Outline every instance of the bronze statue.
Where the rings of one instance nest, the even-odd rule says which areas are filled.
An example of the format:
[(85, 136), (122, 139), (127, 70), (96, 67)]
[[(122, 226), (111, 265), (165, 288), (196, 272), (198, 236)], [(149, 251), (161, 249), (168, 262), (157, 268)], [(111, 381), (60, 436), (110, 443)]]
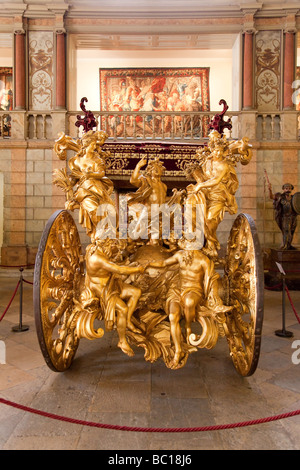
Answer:
[(270, 182), (268, 182), (268, 186), (270, 198), (273, 200), (273, 205), (275, 213), (275, 220), (282, 233), (283, 240), (280, 249), (285, 250), (293, 250), (297, 249), (291, 244), (293, 239), (297, 224), (297, 213), (294, 208), (292, 202), (293, 197), (292, 192), (294, 190), (294, 186), (289, 183), (285, 183), (282, 187), (283, 193), (278, 192), (274, 194)]

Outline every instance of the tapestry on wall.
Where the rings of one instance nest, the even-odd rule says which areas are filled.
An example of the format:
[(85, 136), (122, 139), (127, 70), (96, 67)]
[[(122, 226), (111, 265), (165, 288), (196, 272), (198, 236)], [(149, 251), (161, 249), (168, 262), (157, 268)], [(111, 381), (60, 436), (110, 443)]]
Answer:
[[(198, 115), (194, 117), (188, 114), (186, 118), (181, 115), (176, 116), (176, 112), (197, 112), (210, 110), (209, 85), (209, 68), (131, 68), (129, 69), (100, 69), (100, 110), (122, 112), (123, 114), (110, 116), (106, 122), (100, 123), (110, 136), (144, 137), (149, 138), (154, 135), (162, 137), (170, 135), (176, 137), (189, 132), (188, 126), (193, 128), (193, 134), (207, 135), (208, 117), (200, 119)], [(141, 114), (127, 115), (123, 112), (129, 113), (136, 112)], [(169, 114), (162, 116), (163, 112), (174, 112)]]

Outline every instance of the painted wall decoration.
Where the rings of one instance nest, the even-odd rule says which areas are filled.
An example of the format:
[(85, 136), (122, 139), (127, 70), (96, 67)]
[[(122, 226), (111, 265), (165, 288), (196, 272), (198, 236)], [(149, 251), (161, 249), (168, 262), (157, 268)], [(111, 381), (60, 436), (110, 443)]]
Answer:
[(31, 31), (29, 35), (29, 41), (30, 93), (30, 106), (31, 110), (51, 110), (53, 102), (53, 81), (54, 77), (53, 70), (53, 54), (54, 50), (53, 45), (53, 33), (49, 31)]
[[(13, 111), (13, 90), (12, 71), (12, 67), (0, 67), (0, 111)], [(8, 114), (4, 114), (1, 116), (0, 129), (0, 135), (4, 137), (11, 137), (11, 116)]]
[(255, 80), (256, 84), (255, 88), (256, 92), (256, 106), (259, 111), (276, 111), (280, 109), (280, 65), (281, 43), (281, 31), (259, 31), (256, 35), (255, 68)]
[(300, 68), (298, 65), (296, 68), (296, 85), (294, 94), (295, 100), (296, 110), (299, 111), (300, 111)]
[(0, 67), (0, 110), (3, 111), (11, 111), (13, 108), (13, 95), (12, 72), (12, 67)]
[(209, 68), (131, 68), (127, 69), (100, 69), (100, 111), (149, 112), (148, 116), (144, 117), (140, 115), (134, 116), (113, 116), (109, 119), (108, 134), (118, 136), (124, 135), (124, 128), (126, 128), (126, 135), (131, 136), (135, 133), (137, 137), (145, 135), (145, 137), (155, 135), (182, 132), (183, 126), (193, 126), (193, 131), (203, 125), (199, 117), (192, 124), (187, 119), (183, 124), (182, 117), (178, 116), (172, 119), (171, 115), (162, 117), (159, 114), (165, 111), (186, 111), (197, 112), (210, 110), (209, 83)]

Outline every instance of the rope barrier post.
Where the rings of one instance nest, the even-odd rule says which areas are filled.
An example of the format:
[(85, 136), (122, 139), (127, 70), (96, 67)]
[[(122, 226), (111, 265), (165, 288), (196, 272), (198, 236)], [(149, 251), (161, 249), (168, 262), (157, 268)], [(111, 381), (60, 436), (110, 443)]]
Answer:
[(279, 270), (281, 274), (282, 282), (282, 328), (281, 330), (277, 330), (275, 331), (275, 335), (282, 337), (289, 337), (287, 338), (293, 337), (293, 333), (285, 329), (285, 301), (286, 281), (286, 277), (285, 279), (286, 274), (281, 264), (277, 263), (276, 263)]
[(21, 268), (19, 269), (20, 273), (20, 297), (19, 316), (19, 324), (15, 326), (12, 327), (12, 331), (15, 332), (21, 332), (29, 330), (29, 326), (28, 325), (24, 325), (22, 324), (23, 306), (23, 278), (22, 271), (23, 273), (23, 268)]

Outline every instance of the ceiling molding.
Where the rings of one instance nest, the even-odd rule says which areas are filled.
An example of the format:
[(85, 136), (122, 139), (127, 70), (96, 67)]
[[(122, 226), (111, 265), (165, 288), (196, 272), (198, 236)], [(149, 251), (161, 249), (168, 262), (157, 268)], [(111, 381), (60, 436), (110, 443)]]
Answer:
[(204, 36), (200, 34), (196, 35), (191, 34), (181, 35), (148, 35), (144, 34), (140, 35), (124, 35), (102, 34), (93, 35), (89, 34), (78, 34), (75, 39), (76, 48), (83, 50), (99, 49), (106, 50), (185, 50), (216, 49), (223, 50), (232, 48), (237, 36), (236, 34), (210, 34)]
[(0, 16), (13, 16), (22, 14), (27, 18), (43, 18), (63, 13), (68, 18), (101, 18), (105, 19), (144, 18), (161, 19), (172, 18), (176, 19), (235, 18), (241, 18), (245, 14), (251, 13), (257, 17), (272, 16), (285, 16), (289, 11), (293, 10), (300, 15), (299, 0), (284, 0), (280, 2), (275, 0), (260, 1), (234, 0), (215, 0), (209, 3), (205, 0), (154, 0), (112, 0), (59, 0), (52, 2), (48, 0), (18, 0), (4, 1), (0, 0), (1, 5)]

